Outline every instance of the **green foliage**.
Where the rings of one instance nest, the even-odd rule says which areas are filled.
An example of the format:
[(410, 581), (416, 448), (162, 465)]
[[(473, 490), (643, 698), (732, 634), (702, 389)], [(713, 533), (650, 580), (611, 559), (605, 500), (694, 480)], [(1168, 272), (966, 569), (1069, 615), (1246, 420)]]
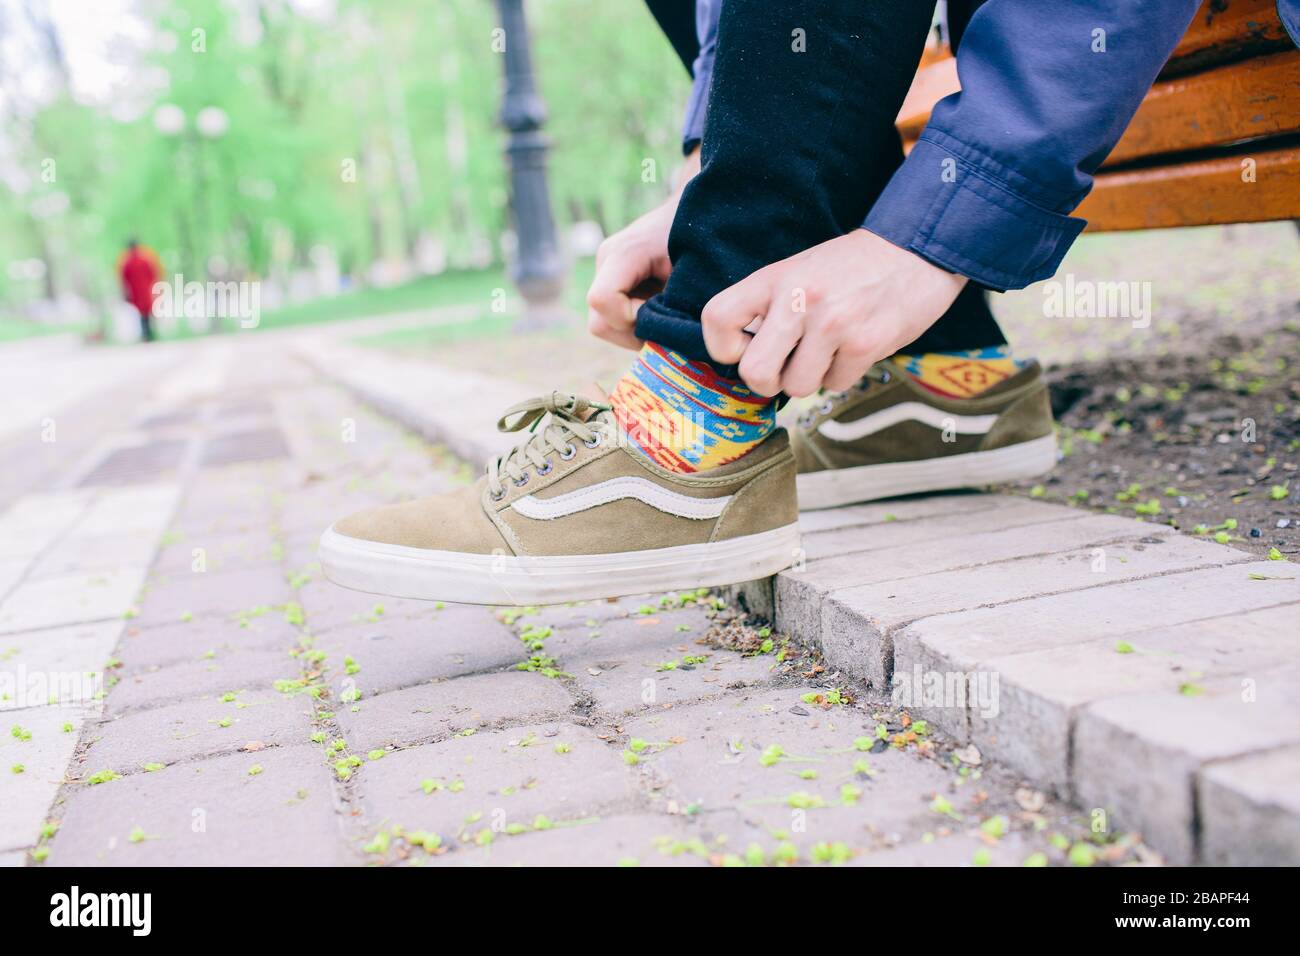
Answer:
[[(53, 180), (36, 175), (25, 196), (0, 185), (0, 260), (45, 259), (50, 277), (38, 282), (0, 277), (0, 314), (49, 293), (75, 292), (91, 302), (115, 302), (119, 296), (113, 266), (125, 238), (134, 234), (159, 253), (165, 274), (205, 280), (222, 263), (234, 279), (283, 278), (312, 264), (313, 249), (332, 249), (342, 271), (362, 284), (375, 262), (411, 260), (422, 236), (439, 243), (452, 270), (501, 264), (500, 236), (508, 223), (508, 181), (500, 122), (503, 56), (491, 46), (496, 13), (491, 3), (429, 3), (424, 0), (339, 0), (335, 14), (310, 15), (281, 0), (241, 6), (220, 0), (159, 0), (131, 9), (141, 20), (139, 45), (116, 51), (130, 94), (78, 97), (59, 80), (20, 110), (4, 110), (0, 135), (14, 146), (18, 165), (38, 172), (47, 157), (56, 162)], [(559, 226), (591, 218), (611, 232), (663, 199), (680, 156), (680, 118), (690, 80), (642, 4), (594, 4), (587, 0), (553, 0), (528, 6), (536, 72), (548, 110), (552, 203)], [(185, 128), (167, 136), (154, 121), (163, 105), (180, 108)], [(219, 110), (229, 120), (220, 135), (203, 135), (196, 120), (203, 110)], [(0, 338), (10, 334), (21, 323), (0, 319)]]

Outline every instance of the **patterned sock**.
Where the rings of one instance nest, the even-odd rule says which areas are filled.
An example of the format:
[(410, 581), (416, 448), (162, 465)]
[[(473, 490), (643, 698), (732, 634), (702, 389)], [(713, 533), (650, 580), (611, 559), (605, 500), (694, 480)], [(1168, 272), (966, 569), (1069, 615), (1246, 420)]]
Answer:
[(925, 389), (948, 398), (968, 398), (976, 396), (1010, 377), (1028, 364), (1026, 360), (1013, 358), (1009, 344), (962, 351), (927, 353), (911, 355), (897, 354), (891, 360)]
[(776, 409), (774, 400), (755, 395), (739, 381), (722, 378), (707, 364), (689, 360), (656, 344), (646, 343), (632, 367), (614, 387), (610, 397), (617, 420), (629, 436), (631, 447), (666, 469), (681, 473), (703, 471), (735, 460), (765, 439), (775, 427)]

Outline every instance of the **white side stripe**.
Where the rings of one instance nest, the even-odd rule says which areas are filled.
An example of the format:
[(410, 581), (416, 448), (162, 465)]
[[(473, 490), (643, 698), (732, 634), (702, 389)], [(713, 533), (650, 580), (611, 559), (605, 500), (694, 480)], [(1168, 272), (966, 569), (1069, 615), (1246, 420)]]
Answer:
[(935, 428), (949, 430), (961, 434), (986, 434), (999, 417), (995, 414), (971, 416), (953, 414), (920, 402), (904, 402), (884, 409), (854, 421), (842, 422), (829, 419), (818, 426), (818, 431), (828, 439), (841, 442), (854, 441), (905, 421), (918, 421)]
[(604, 481), (579, 490), (542, 499), (530, 494), (512, 503), (512, 508), (524, 517), (542, 520), (551, 520), (625, 498), (637, 499), (665, 513), (692, 519), (709, 519), (719, 517), (731, 499), (731, 495), (711, 498), (698, 498), (674, 492), (644, 478), (625, 476)]

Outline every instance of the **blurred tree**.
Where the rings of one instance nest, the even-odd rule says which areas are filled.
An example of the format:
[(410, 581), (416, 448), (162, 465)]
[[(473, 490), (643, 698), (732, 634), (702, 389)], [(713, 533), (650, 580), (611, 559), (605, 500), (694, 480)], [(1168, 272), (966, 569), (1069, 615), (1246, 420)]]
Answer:
[[(114, 43), (115, 57), (126, 64), (126, 80), (108, 96), (76, 93), (77, 62), (61, 38), (47, 0), (0, 0), (0, 33), (18, 36), (0, 49), (0, 164), (12, 171), (0, 177), (0, 306), (32, 293), (32, 283), (8, 278), (30, 259), (46, 263), (39, 295), (73, 292), (93, 302), (117, 298), (110, 267), (126, 237), (133, 234), (159, 251), (166, 269), (196, 279), (218, 276), (288, 279), (324, 254), (357, 282), (390, 281), (413, 271), (499, 264), (507, 194), (500, 128), (501, 65), (492, 45), (495, 12), (486, 0), (137, 0), (131, 11), (147, 25), (144, 41)], [(550, 112), (551, 182), (561, 228), (576, 219), (593, 219), (610, 232), (661, 198), (678, 155), (678, 122), (689, 79), (640, 0), (526, 0), (535, 33), (536, 68)], [(45, 159), (56, 162), (57, 178), (41, 178)], [(43, 83), (29, 83), (34, 63), (41, 63)]]

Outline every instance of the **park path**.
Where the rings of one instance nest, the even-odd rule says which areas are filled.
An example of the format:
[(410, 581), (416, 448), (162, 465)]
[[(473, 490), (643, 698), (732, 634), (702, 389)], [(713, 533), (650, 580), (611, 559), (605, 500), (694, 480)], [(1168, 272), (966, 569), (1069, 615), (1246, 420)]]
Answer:
[(658, 595), (554, 608), (496, 609), (402, 601), (345, 591), (321, 579), (313, 550), (320, 530), (351, 509), (451, 487), (478, 472), (367, 407), (296, 357), (292, 336), (177, 344), (154, 381), (105, 380), (97, 405), (118, 407), (115, 424), (101, 430), (93, 454), (79, 448), (40, 486), (12, 497), (0, 515), (0, 707), (0, 862), (16, 865), (408, 864), (829, 862), (987, 864), (1152, 859), (1133, 835), (1094, 831), (1094, 822), (907, 715), (836, 666), (741, 624), (719, 597), (701, 594)]
[[(829, 666), (909, 705), (911, 714), (1053, 794), (1084, 807), (1100, 830), (1136, 829), (1171, 862), (1234, 865), (1300, 863), (1300, 629), (1300, 577), (1286, 560), (1262, 560), (1235, 546), (1244, 532), (1229, 521), (1202, 535), (1178, 533), (1160, 515), (1146, 521), (1003, 494), (959, 493), (890, 501), (801, 515), (804, 554), (790, 569), (728, 595), (779, 633), (821, 653)], [(522, 397), (521, 384), (465, 369), (442, 371), (425, 356), (363, 348), (337, 337), (300, 342), (296, 350), (320, 372), (424, 435), (476, 460), (501, 450), (501, 438), (490, 431), (491, 409), (465, 409), (465, 393)]]

